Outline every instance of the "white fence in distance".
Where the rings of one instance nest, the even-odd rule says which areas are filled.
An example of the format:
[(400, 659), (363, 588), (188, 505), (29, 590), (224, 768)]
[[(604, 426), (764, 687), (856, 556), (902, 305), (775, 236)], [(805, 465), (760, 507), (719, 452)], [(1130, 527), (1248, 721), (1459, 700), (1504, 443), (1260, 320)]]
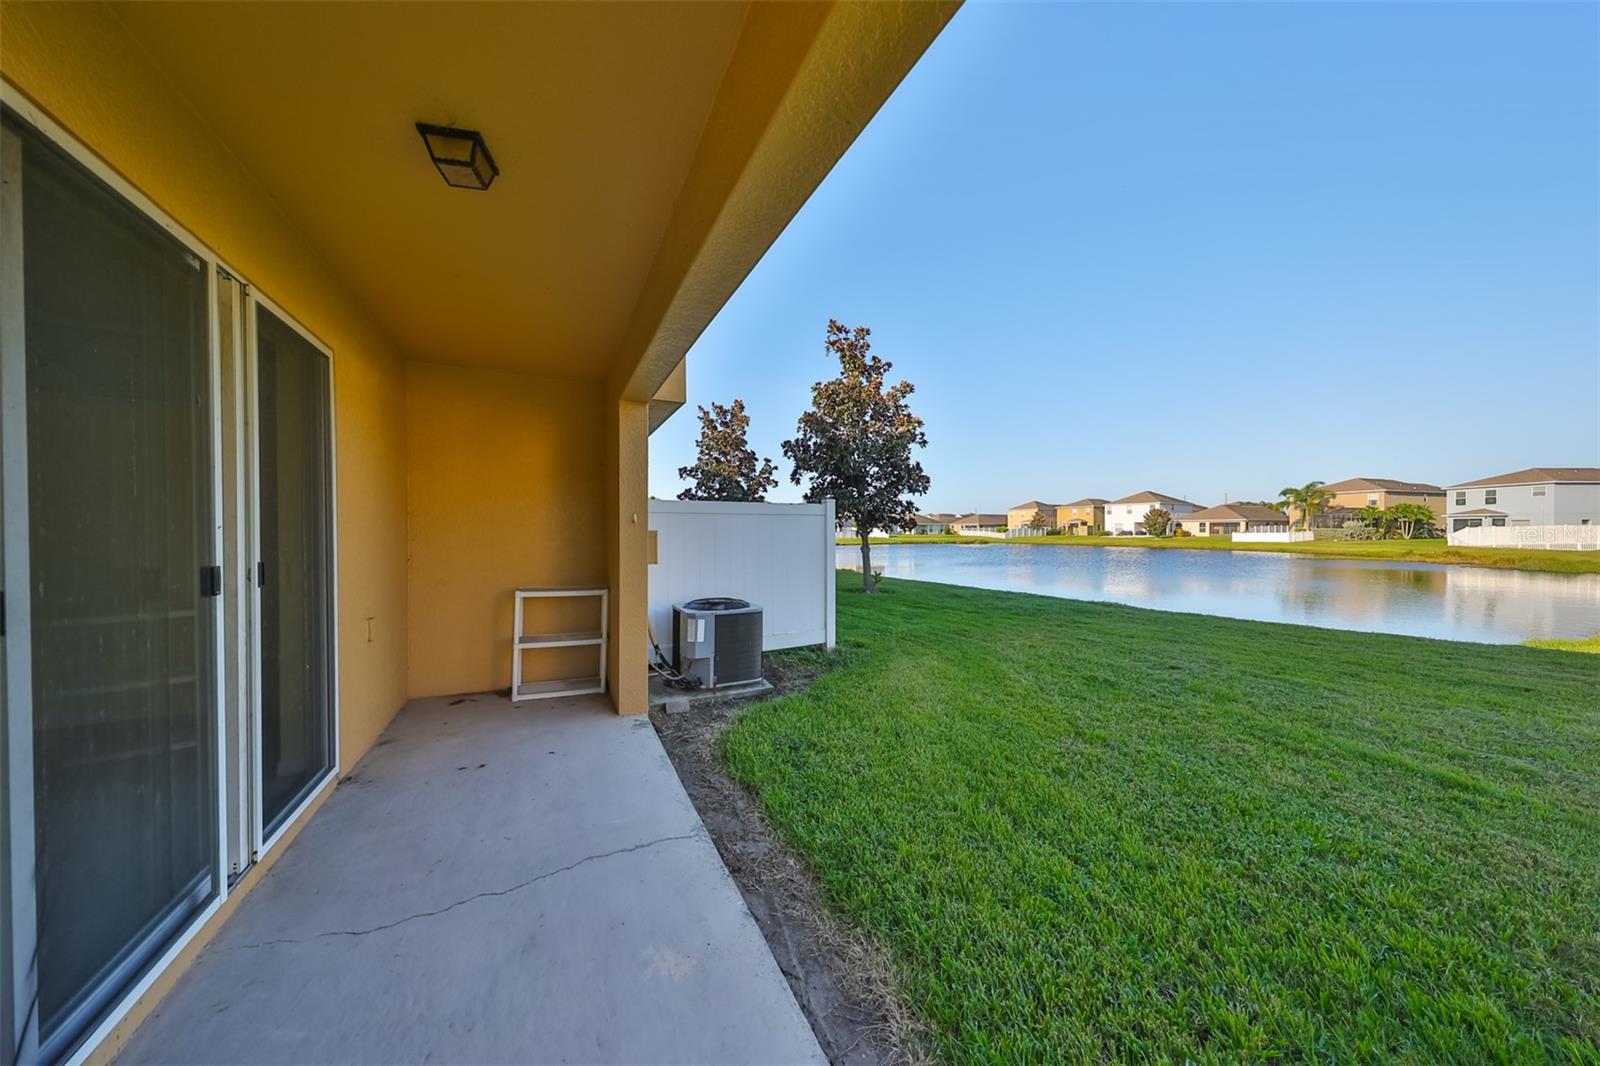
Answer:
[(763, 607), (763, 651), (817, 644), (835, 645), (835, 513), (832, 499), (818, 504), (742, 503), (711, 501), (653, 500), (649, 502), (649, 526), (656, 539), (656, 562), (648, 568), (649, 621), (664, 651), (670, 655), (675, 641), (671, 615), (673, 603), (701, 597), (730, 596), (747, 600)]
[(1451, 546), (1476, 547), (1494, 547), (1561, 550), (1600, 550), (1600, 526), (1592, 525), (1563, 524), (1559, 525), (1495, 526), (1469, 527), (1449, 532), (1446, 539)]
[(1287, 543), (1311, 541), (1315, 539), (1313, 532), (1309, 530), (1280, 530), (1276, 531), (1262, 531), (1234, 532), (1230, 537), (1234, 542), (1248, 543)]

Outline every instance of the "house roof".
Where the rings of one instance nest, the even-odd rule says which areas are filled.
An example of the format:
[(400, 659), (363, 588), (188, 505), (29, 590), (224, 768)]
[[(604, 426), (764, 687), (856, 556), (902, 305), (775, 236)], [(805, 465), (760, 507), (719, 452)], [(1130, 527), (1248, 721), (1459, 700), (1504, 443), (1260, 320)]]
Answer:
[(1198, 505), (1183, 499), (1147, 490), (1108, 502), (1115, 504), (1140, 503), (1177, 503), (1192, 507), (1198, 507)]
[(917, 512), (914, 517), (920, 523), (924, 524), (928, 523), (949, 524), (958, 517), (955, 513), (940, 512)]
[(1384, 478), (1355, 477), (1322, 486), (1324, 490), (1333, 493), (1366, 490), (1381, 490), (1393, 492), (1438, 494), (1444, 491), (1442, 487), (1427, 483), (1410, 482)]
[(1287, 515), (1280, 511), (1260, 505), (1239, 503), (1216, 505), (1200, 511), (1180, 516), (1181, 521), (1206, 520), (1275, 522), (1284, 522), (1288, 520)]
[(1488, 508), (1476, 508), (1476, 509), (1454, 512), (1450, 513), (1450, 518), (1487, 516), (1502, 517), (1506, 515), (1506, 511)]
[(1058, 504), (1058, 508), (1064, 507), (1068, 508), (1092, 506), (1100, 506), (1110, 502), (1102, 498), (1084, 498), (1073, 502), (1065, 504)]
[(1600, 468), (1590, 467), (1543, 467), (1525, 469), (1505, 474), (1451, 485), (1451, 489), (1462, 488), (1503, 486), (1560, 482), (1569, 483), (1600, 483)]
[(1036, 499), (1014, 505), (1008, 510), (1012, 511), (1029, 508), (1053, 508), (1060, 505), (1048, 503)]
[(1008, 521), (1008, 515), (1004, 513), (971, 513), (957, 516), (951, 524), (982, 524), (1003, 525)]

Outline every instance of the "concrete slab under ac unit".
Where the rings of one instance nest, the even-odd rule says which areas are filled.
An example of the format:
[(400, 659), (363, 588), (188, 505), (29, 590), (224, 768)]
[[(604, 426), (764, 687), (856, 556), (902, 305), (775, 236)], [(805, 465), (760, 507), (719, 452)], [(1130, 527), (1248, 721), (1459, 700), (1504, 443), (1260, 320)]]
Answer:
[(774, 686), (763, 678), (723, 686), (713, 689), (682, 689), (669, 686), (661, 676), (652, 674), (649, 681), (647, 702), (651, 711), (659, 708), (670, 714), (683, 711), (696, 704), (709, 700), (753, 697), (773, 690)]

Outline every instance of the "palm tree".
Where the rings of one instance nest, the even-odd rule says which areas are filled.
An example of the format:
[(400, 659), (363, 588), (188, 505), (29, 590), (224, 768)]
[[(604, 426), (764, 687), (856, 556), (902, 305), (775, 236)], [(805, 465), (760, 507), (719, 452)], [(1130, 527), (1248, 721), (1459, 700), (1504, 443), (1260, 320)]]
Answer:
[(1321, 481), (1312, 481), (1299, 488), (1287, 487), (1280, 490), (1281, 502), (1288, 508), (1299, 511), (1302, 530), (1310, 530), (1313, 516), (1331, 499), (1331, 494), (1323, 487), (1325, 483)]
[(1355, 517), (1372, 529), (1377, 532), (1380, 537), (1387, 532), (1390, 521), (1390, 516), (1388, 511), (1374, 504), (1367, 504), (1355, 512)]

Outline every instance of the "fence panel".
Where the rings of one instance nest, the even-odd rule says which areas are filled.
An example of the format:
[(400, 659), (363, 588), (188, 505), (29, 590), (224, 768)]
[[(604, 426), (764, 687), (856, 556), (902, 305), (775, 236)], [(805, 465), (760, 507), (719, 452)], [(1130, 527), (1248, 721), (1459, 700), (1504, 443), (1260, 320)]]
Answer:
[(1448, 543), (1453, 546), (1480, 547), (1539, 548), (1559, 550), (1600, 550), (1600, 525), (1565, 525), (1492, 526), (1468, 527), (1447, 533)]
[(656, 562), (649, 567), (649, 620), (662, 646), (670, 654), (673, 642), (671, 604), (698, 597), (729, 596), (745, 599), (763, 607), (764, 651), (822, 643), (832, 648), (835, 642), (835, 533), (833, 500), (818, 504), (744, 503), (652, 500), (649, 504), (650, 529), (656, 534)]

